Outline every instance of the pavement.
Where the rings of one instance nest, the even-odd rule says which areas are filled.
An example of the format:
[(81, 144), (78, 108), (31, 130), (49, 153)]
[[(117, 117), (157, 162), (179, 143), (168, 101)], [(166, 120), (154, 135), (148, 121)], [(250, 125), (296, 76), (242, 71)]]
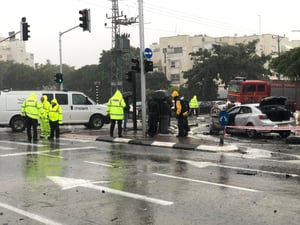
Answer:
[[(126, 130), (121, 138), (117, 137), (109, 137), (109, 129), (107, 129), (107, 134), (98, 136), (95, 141), (113, 142), (116, 143), (123, 143), (130, 144), (147, 146), (156, 147), (162, 147), (178, 149), (199, 151), (218, 152), (228, 152), (239, 151), (239, 148), (237, 146), (224, 142), (200, 138), (193, 135), (194, 133), (198, 133), (200, 128), (198, 126), (191, 124), (190, 126), (191, 130), (189, 133), (188, 137), (176, 137), (177, 133), (177, 126), (172, 124), (167, 134), (161, 134), (159, 133), (153, 137), (143, 135), (142, 129), (142, 125), (139, 121), (137, 124), (137, 130), (130, 128)], [(117, 132), (117, 128), (115, 128), (115, 135)], [(131, 127), (130, 123), (127, 127)]]

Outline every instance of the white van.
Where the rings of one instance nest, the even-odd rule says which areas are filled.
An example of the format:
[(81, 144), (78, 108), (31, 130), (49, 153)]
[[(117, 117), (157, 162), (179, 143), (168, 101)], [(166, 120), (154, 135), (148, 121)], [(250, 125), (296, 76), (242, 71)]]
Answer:
[(23, 131), (26, 127), (24, 117), (20, 116), (21, 111), (21, 107), (23, 102), (31, 93), (35, 93), (38, 101), (42, 95), (47, 95), (49, 102), (55, 97), (60, 105), (61, 105), (63, 113), (63, 125), (84, 125), (88, 128), (95, 129), (100, 129), (104, 124), (106, 112), (106, 106), (101, 104), (97, 104), (91, 99), (82, 92), (70, 91), (9, 91), (0, 91), (0, 127), (9, 127), (15, 132), (19, 132)]

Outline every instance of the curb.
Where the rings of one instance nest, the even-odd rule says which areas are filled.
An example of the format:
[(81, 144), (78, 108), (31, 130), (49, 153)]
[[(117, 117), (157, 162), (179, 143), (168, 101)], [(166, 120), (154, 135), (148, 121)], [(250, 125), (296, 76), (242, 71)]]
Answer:
[(152, 140), (133, 139), (125, 138), (119, 138), (105, 137), (101, 136), (96, 138), (96, 141), (103, 141), (107, 142), (124, 143), (131, 144), (148, 146), (157, 147), (172, 148), (177, 149), (192, 150), (196, 151), (217, 152), (232, 152), (239, 151), (239, 149), (237, 146), (233, 145), (226, 144), (222, 146), (214, 145), (204, 145), (190, 144), (182, 143), (168, 142), (164, 142)]

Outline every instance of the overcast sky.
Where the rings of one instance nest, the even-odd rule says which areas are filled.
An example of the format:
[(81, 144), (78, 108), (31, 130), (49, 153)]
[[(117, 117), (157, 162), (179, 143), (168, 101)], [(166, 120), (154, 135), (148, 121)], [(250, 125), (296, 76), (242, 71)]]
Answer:
[[(149, 47), (152, 42), (159, 42), (160, 37), (179, 35), (192, 35), (205, 34), (212, 37), (225, 36), (238, 36), (269, 33), (287, 37), (291, 40), (300, 40), (300, 32), (290, 32), (294, 30), (300, 30), (300, 15), (299, 11), (300, 1), (296, 0), (275, 1), (267, 0), (186, 0), (182, 1), (176, 0), (144, 0), (144, 24), (145, 47)], [(33, 53), (35, 57), (35, 62), (45, 64), (48, 59), (53, 64), (59, 64), (59, 32), (63, 32), (79, 24), (79, 10), (85, 8), (91, 9), (91, 33), (82, 31), (82, 28), (77, 28), (62, 35), (62, 59), (63, 63), (79, 68), (85, 65), (98, 64), (100, 52), (111, 49), (111, 20), (106, 18), (112, 15), (112, 2), (108, 0), (10, 0), (3, 2), (0, 17), (1, 24), (0, 31), (0, 37), (7, 37), (10, 31), (19, 31), (21, 18), (25, 16), (30, 26), (30, 33), (31, 37), (26, 43), (27, 52)], [(119, 11), (128, 17), (138, 17), (138, 0), (119, 0)], [(129, 26), (121, 26), (121, 33), (130, 33), (131, 46), (139, 47), (139, 27), (137, 23)], [(103, 26), (107, 22), (107, 27)]]

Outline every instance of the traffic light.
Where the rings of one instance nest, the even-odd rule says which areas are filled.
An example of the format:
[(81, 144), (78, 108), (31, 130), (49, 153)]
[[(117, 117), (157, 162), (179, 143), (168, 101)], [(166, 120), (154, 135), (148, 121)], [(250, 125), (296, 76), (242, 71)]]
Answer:
[(144, 62), (145, 73), (146, 72), (147, 72), (151, 71), (152, 73), (153, 69), (153, 61), (149, 61), (145, 59)]
[(61, 73), (56, 73), (54, 77), (55, 77), (55, 80), (54, 81), (59, 84), (63, 83), (63, 74)]
[(138, 59), (131, 58), (133, 59), (131, 59), (132, 63), (133, 63), (131, 68), (133, 71), (140, 72), (140, 64)]
[(83, 28), (83, 31), (87, 31), (91, 32), (90, 21), (90, 9), (84, 9), (79, 11), (80, 16), (79, 19), (82, 22), (78, 25)]
[(128, 71), (126, 74), (126, 78), (125, 78), (128, 82), (132, 82), (134, 78), (134, 72), (132, 71)]
[(23, 41), (27, 41), (30, 37), (29, 33), (30, 33), (29, 27), (31, 26), (26, 22), (26, 17), (23, 17), (21, 23), (21, 31), (22, 39)]

